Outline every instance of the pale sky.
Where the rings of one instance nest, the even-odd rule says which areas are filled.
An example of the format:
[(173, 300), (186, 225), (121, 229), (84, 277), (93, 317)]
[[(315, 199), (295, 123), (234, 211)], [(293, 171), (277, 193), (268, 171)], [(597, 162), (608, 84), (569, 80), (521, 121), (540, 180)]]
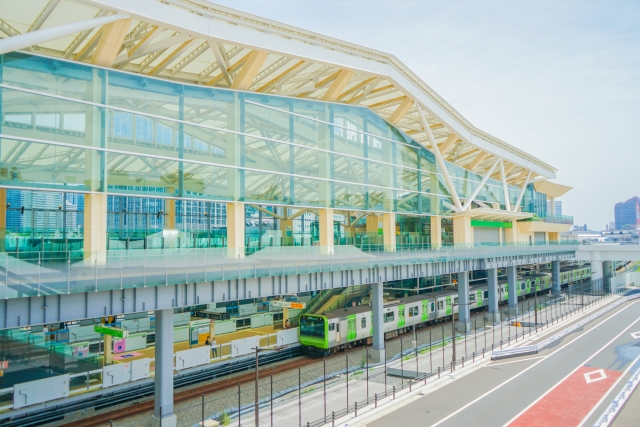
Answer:
[(603, 229), (613, 218), (613, 204), (640, 194), (640, 2), (636, 0), (546, 1), (531, 2), (507, 0), (464, 1), (294, 0), (217, 0), (216, 3), (393, 54), (401, 60), (475, 126), (534, 155), (558, 169), (556, 182), (574, 187), (562, 200), (564, 214), (574, 215), (576, 224), (586, 224), (593, 229)]

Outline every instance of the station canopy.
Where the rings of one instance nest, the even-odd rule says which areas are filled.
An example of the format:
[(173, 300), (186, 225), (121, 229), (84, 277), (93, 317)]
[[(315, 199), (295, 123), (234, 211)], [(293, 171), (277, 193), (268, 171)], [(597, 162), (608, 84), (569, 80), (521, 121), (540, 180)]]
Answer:
[(397, 58), (389, 54), (200, 0), (29, 0), (0, 2), (0, 33), (4, 38), (31, 34), (30, 42), (19, 46), (20, 50), (187, 83), (354, 105), (365, 106), (434, 152), (434, 140), (443, 159), (483, 176), (501, 157), (503, 166), (491, 175), (498, 180), (503, 170), (510, 185), (524, 185), (537, 179), (554, 179), (556, 169), (527, 153), (476, 128)]

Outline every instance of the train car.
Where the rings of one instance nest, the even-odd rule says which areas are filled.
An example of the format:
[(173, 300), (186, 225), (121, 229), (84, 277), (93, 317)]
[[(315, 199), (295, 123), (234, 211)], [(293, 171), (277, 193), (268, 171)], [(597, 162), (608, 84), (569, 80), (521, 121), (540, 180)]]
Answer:
[[(370, 305), (361, 305), (329, 311), (321, 314), (306, 314), (299, 317), (299, 332), (300, 342), (306, 352), (325, 355), (366, 343), (370, 343), (373, 330), (373, 319)], [(448, 320), (458, 311), (458, 294), (456, 286), (448, 286), (436, 292), (385, 301), (383, 308), (383, 326), (385, 339), (393, 338), (414, 328), (419, 329), (426, 325)], [(516, 290), (520, 299), (536, 292), (548, 292), (552, 286), (551, 272), (542, 270), (530, 270), (517, 277)], [(569, 266), (561, 271), (561, 285), (567, 285), (591, 277), (591, 266)], [(469, 298), (471, 310), (479, 310), (488, 305), (488, 285), (470, 285)], [(507, 280), (499, 279), (498, 283), (499, 301), (504, 302), (508, 300), (509, 292)]]

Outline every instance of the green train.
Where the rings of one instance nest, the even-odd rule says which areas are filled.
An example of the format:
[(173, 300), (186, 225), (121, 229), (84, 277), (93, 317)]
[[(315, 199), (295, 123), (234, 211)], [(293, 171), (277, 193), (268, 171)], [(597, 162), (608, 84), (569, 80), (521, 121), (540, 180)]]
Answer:
[[(366, 304), (326, 312), (322, 314), (307, 314), (299, 317), (299, 339), (306, 352), (325, 355), (368, 342), (372, 336), (373, 324), (371, 306)], [(457, 303), (458, 299), (457, 288), (453, 286), (447, 286), (442, 290), (427, 294), (413, 296), (386, 301), (383, 310), (383, 320), (385, 339), (407, 332), (415, 325), (416, 328), (450, 319), (453, 314), (458, 312)], [(545, 291), (551, 288), (551, 272), (543, 270), (523, 271), (518, 278), (517, 288), (518, 296), (522, 298), (537, 291)], [(561, 286), (591, 278), (591, 266), (568, 266), (562, 268), (560, 276)], [(488, 305), (488, 284), (476, 285), (470, 284), (470, 301), (472, 310), (477, 310)], [(499, 279), (500, 301), (508, 301), (508, 281)]]

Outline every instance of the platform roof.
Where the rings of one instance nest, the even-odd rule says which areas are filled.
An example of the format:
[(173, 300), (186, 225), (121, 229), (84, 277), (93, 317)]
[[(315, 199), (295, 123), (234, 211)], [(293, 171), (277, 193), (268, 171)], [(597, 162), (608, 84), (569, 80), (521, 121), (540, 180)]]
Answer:
[[(0, 35), (8, 37), (57, 28), (55, 35), (23, 47), (28, 51), (189, 83), (356, 105), (366, 106), (433, 151), (425, 127), (427, 123), (444, 159), (481, 175), (490, 170), (500, 157), (504, 165), (491, 175), (499, 180), (503, 170), (509, 184), (522, 185), (537, 178), (554, 178), (556, 169), (522, 150), (476, 128), (395, 56), (368, 48), (201, 0), (31, 0), (27, 3), (16, 1), (0, 1)], [(90, 21), (97, 24), (84, 29)]]

